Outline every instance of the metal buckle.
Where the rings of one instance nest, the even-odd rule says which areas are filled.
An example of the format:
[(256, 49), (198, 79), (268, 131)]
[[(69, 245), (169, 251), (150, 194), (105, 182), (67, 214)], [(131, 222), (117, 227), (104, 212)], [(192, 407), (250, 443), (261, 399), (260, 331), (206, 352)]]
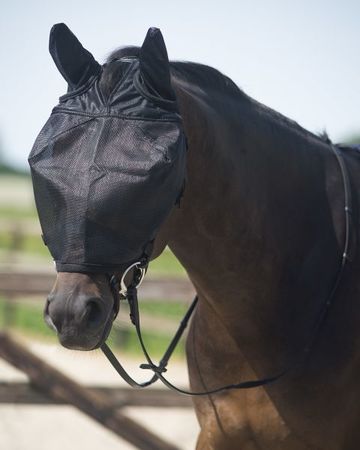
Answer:
[(140, 286), (145, 276), (147, 267), (144, 267), (142, 262), (138, 261), (130, 265), (124, 272), (120, 281), (120, 288), (119, 293), (121, 297), (126, 298), (127, 296), (127, 292), (128, 288), (125, 283), (125, 278), (131, 269), (135, 268), (138, 273), (135, 273), (132, 281), (136, 283), (131, 287), (137, 288)]

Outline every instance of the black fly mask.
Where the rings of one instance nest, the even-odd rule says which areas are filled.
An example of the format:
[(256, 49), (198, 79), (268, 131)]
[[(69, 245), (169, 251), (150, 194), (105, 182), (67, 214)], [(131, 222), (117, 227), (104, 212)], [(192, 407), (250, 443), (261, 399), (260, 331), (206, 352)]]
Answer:
[(29, 156), (36, 202), (44, 239), (56, 263), (57, 270), (64, 272), (111, 272), (122, 271), (133, 263), (149, 256), (152, 242), (160, 226), (181, 194), (184, 182), (186, 142), (173, 90), (170, 83), (169, 63), (164, 42), (160, 31), (153, 28), (149, 30), (138, 57), (126, 57), (113, 62), (121, 66), (121, 74), (111, 92), (103, 92), (101, 80), (106, 68), (98, 63), (63, 23), (53, 26), (50, 36), (50, 52), (59, 70), (68, 84), (68, 92), (61, 98), (39, 135)]

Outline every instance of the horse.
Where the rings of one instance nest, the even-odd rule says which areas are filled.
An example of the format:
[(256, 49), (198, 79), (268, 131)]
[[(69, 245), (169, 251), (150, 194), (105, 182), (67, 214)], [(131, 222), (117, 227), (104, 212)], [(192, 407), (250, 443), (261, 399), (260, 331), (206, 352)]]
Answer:
[[(185, 345), (191, 389), (207, 390), (248, 379), (260, 379), (281, 371), (289, 366), (294, 368), (276, 382), (255, 389), (233, 390), (194, 398), (194, 408), (201, 428), (196, 450), (357, 450), (360, 446), (360, 383), (360, 346), (359, 257), (357, 233), (360, 182), (358, 177), (360, 160), (357, 151), (346, 149), (341, 151), (342, 167), (329, 137), (315, 135), (282, 115), (249, 97), (233, 82), (214, 68), (196, 63), (167, 61), (166, 65), (179, 108), (188, 144), (186, 159), (186, 184), (179, 206), (173, 208), (162, 224), (156, 236), (151, 258), (156, 259), (168, 245), (184, 267), (199, 296)], [(57, 330), (60, 341), (66, 347), (88, 351), (104, 342), (113, 321), (114, 296), (107, 277), (100, 273), (59, 272), (45, 307), (45, 319)], [(104, 92), (110, 92), (123, 75), (118, 63), (123, 58), (145, 58), (140, 47), (124, 47), (114, 51), (102, 69), (101, 82)], [(161, 95), (163, 91), (158, 67), (154, 65), (153, 91)], [(344, 204), (344, 169), (348, 175), (351, 194), (351, 205)], [(344, 269), (339, 277), (345, 239), (350, 242)], [(346, 213), (350, 214), (352, 233), (348, 233)], [(69, 66), (78, 64), (76, 57), (70, 57)]]

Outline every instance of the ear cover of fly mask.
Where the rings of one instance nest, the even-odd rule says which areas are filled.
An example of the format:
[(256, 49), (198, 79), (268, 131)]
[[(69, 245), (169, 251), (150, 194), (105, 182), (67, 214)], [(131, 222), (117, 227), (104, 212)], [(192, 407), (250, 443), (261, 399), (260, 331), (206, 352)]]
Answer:
[(60, 23), (53, 26), (50, 32), (49, 45), (49, 51), (58, 69), (69, 85), (69, 90), (75, 89), (86, 83), (90, 77), (99, 73), (101, 66), (96, 61), (91, 53), (83, 47), (77, 38), (65, 24)]
[(140, 51), (140, 68), (141, 74), (146, 84), (156, 91), (156, 93), (165, 98), (171, 100), (175, 100), (175, 96), (171, 84), (170, 79), (169, 62), (164, 40), (160, 30), (156, 28), (150, 28), (146, 36)]

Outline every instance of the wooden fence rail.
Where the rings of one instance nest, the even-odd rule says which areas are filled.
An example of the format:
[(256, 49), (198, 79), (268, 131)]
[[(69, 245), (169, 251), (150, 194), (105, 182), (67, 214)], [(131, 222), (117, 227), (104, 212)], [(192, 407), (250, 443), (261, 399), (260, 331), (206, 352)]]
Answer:
[[(41, 296), (41, 301), (50, 292), (55, 280), (55, 273), (19, 272), (10, 271), (8, 272), (0, 272), (0, 295), (13, 297), (18, 296), (28, 297)], [(168, 301), (190, 301), (195, 292), (193, 287), (187, 279), (177, 278), (150, 278), (146, 278), (139, 289), (139, 295), (143, 300), (164, 299)]]
[[(119, 387), (87, 386), (86, 388), (89, 392), (100, 393), (111, 404), (113, 408), (131, 407), (174, 408), (190, 408), (193, 406), (190, 397), (182, 396), (170, 390), (149, 388), (140, 390)], [(47, 396), (40, 390), (28, 383), (16, 382), (0, 382), (0, 404), (62, 405), (67, 403), (62, 399)]]

